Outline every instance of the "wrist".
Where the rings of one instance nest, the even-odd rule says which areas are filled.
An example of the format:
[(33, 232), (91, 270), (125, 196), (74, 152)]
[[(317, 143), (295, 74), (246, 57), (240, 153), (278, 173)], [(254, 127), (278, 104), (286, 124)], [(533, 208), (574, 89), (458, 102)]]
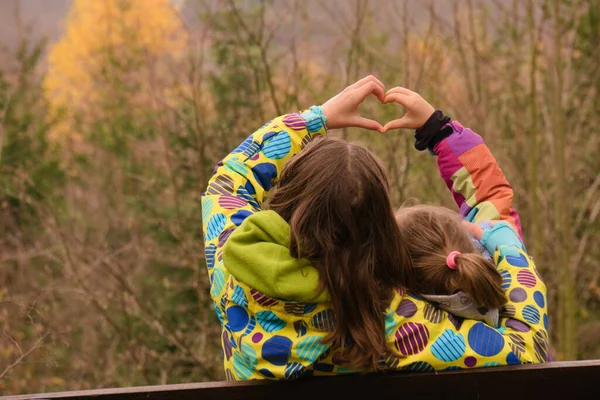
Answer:
[(328, 129), (335, 129), (334, 122), (333, 118), (331, 118), (331, 110), (329, 105), (328, 103), (330, 102), (327, 102), (321, 106), (312, 106), (314, 107), (318, 107), (320, 110), (324, 124), (327, 130)]
[(324, 107), (323, 106), (313, 105), (308, 109), (317, 115), (321, 120), (323, 126), (327, 129), (329, 128), (327, 124), (327, 116), (325, 113)]
[(451, 121), (450, 117), (443, 114), (443, 112), (439, 110), (435, 110), (425, 123), (425, 124), (415, 131), (415, 148), (420, 151), (422, 151), (428, 148), (431, 149), (438, 143), (446, 137), (450, 135), (453, 129), (441, 129)]
[(300, 113), (300, 115), (306, 123), (306, 128), (310, 134), (315, 133), (323, 129), (326, 134), (327, 128), (327, 118), (323, 112), (322, 107), (315, 105), (304, 111)]

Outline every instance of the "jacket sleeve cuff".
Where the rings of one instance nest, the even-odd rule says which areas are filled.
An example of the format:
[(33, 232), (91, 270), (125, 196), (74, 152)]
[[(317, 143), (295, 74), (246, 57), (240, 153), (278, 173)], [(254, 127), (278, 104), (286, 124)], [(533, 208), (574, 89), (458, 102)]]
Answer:
[(328, 129), (327, 126), (327, 119), (325, 115), (322, 110), (322, 106), (315, 105), (300, 114), (302, 118), (306, 121), (309, 133), (314, 133), (323, 128), (326, 134)]
[(442, 111), (436, 110), (430, 117), (423, 126), (415, 131), (415, 148), (420, 151), (428, 149), (432, 150), (435, 145), (452, 133), (452, 129), (450, 126), (446, 126), (452, 119), (448, 116), (444, 115)]

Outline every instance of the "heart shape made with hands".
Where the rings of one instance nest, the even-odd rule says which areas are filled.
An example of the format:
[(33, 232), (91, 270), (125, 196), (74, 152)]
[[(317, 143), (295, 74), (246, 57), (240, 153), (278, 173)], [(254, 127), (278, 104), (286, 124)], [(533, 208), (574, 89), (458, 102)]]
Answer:
[[(389, 130), (402, 128), (417, 129), (421, 127), (433, 113), (435, 109), (417, 93), (402, 87), (394, 87), (386, 92), (384, 84), (374, 76), (370, 75), (347, 87), (341, 92), (323, 104), (322, 109), (327, 119), (327, 125), (329, 129), (353, 127), (359, 127), (384, 133)], [(390, 121), (383, 126), (377, 121), (363, 117), (359, 111), (359, 106), (370, 96), (374, 96), (383, 104), (398, 103), (407, 110), (403, 117)]]

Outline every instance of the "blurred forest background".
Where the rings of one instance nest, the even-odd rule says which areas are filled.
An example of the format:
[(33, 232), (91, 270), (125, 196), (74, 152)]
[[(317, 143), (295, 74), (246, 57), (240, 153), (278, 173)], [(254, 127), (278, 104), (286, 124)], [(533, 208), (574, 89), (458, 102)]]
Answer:
[[(220, 0), (0, 0), (0, 393), (9, 394), (223, 379), (218, 323), (209, 298), (201, 229), (200, 195), (215, 163), (271, 117), (322, 103), (350, 82), (373, 73), (389, 87), (403, 84), (484, 136), (515, 189), (515, 203), (522, 216), (527, 244), (549, 286), (554, 360), (600, 358), (600, 46), (600, 2), (596, 0)], [(411, 131), (395, 131), (385, 135), (350, 129), (336, 134), (368, 144), (386, 164), (391, 176), (396, 206), (411, 198), (454, 206), (430, 155), (414, 151)], [(372, 101), (365, 103), (363, 113), (386, 123), (403, 110)]]

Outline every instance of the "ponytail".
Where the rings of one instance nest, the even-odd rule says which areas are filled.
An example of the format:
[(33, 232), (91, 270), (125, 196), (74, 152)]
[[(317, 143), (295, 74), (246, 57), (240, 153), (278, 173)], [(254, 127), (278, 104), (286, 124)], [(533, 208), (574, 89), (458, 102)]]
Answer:
[(466, 293), (475, 304), (490, 308), (498, 308), (507, 302), (502, 285), (502, 277), (493, 263), (478, 253), (470, 238), (465, 231), (457, 214), (442, 207), (426, 205), (419, 205), (400, 209), (396, 215), (396, 219), (412, 260), (413, 267), (407, 289), (423, 294), (438, 295), (450, 295), (459, 291)]
[(486, 259), (482, 255), (475, 253), (467, 253), (456, 256), (456, 271), (452, 271), (458, 275), (457, 286), (470, 297), (471, 300), (476, 304), (490, 308), (498, 308), (505, 304), (507, 300), (502, 285), (502, 278), (495, 266), (492, 262)]

